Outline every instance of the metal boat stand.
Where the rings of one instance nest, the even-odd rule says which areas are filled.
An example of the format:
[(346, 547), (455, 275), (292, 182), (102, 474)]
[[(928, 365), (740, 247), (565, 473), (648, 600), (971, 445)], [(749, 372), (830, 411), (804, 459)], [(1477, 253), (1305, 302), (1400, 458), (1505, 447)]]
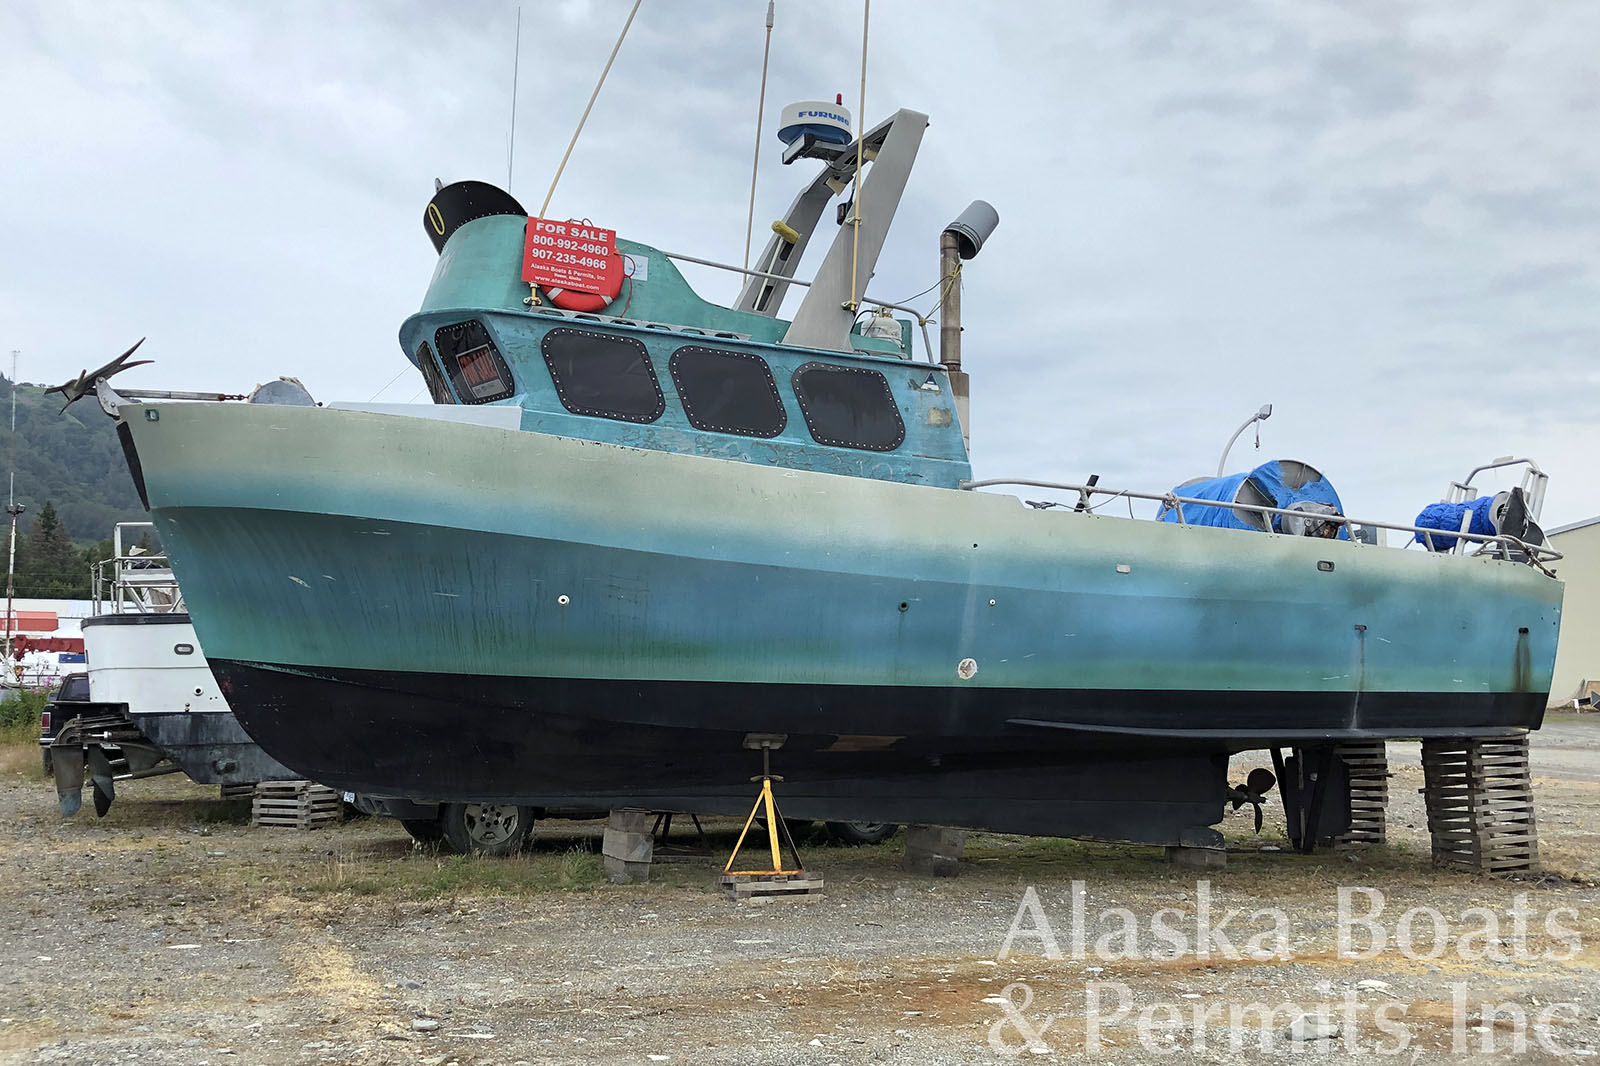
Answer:
[(696, 835), (694, 842), (668, 843), (675, 812), (669, 811), (657, 812), (652, 831), (654, 842), (652, 861), (657, 863), (678, 862), (696, 862), (709, 858), (712, 852), (709, 841), (696, 814), (689, 813)]
[[(720, 882), (733, 899), (780, 898), (820, 894), (824, 883), (821, 875), (806, 872), (797, 848), (781, 816), (773, 793), (772, 782), (784, 780), (771, 774), (770, 753), (786, 741), (786, 735), (751, 733), (744, 738), (744, 747), (762, 751), (762, 774), (750, 780), (761, 782), (761, 789), (724, 869)], [(735, 865), (758, 814), (765, 819), (771, 866), (766, 869), (736, 870)], [(783, 845), (787, 847), (794, 860), (792, 868), (783, 865)]]

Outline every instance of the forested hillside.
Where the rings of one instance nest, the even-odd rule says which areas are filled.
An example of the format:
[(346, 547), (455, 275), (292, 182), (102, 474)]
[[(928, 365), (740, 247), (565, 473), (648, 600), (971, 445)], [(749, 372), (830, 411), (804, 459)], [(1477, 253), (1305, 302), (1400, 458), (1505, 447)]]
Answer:
[[(26, 508), (19, 522), (17, 595), (47, 597), (88, 596), (88, 563), (111, 554), (108, 539), (116, 521), (146, 521), (115, 433), (115, 423), (101, 411), (92, 396), (60, 414), (60, 394), (44, 395), (44, 387), (23, 383), (17, 390), (15, 500)], [(10, 414), (12, 383), (0, 375), (0, 504), (5, 490), (12, 449)], [(4, 526), (0, 524), (0, 566), (4, 555)]]

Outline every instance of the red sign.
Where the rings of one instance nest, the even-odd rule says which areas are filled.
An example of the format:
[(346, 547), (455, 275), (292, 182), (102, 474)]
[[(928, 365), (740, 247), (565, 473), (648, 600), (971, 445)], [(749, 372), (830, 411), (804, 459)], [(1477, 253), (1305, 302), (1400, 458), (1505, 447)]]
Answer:
[(594, 227), (581, 222), (557, 221), (530, 217), (526, 228), (522, 275), (523, 280), (547, 289), (566, 289), (612, 297), (620, 290), (622, 277), (622, 261), (615, 248), (616, 231)]

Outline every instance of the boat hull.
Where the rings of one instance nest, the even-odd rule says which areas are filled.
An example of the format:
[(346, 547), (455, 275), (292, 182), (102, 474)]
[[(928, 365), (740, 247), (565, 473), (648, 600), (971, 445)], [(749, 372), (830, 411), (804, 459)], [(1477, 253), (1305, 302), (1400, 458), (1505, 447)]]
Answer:
[(750, 732), (788, 735), (774, 764), (795, 814), (1173, 841), (1220, 818), (1222, 762), (1232, 750), (1374, 736), (1485, 735), (1538, 727), (1553, 663), (1561, 584), (1511, 562), (1029, 509), (1009, 497), (903, 485), (390, 415), (291, 408), (131, 405), (125, 409), (153, 512), (220, 682), (245, 729), (290, 768), (335, 787), (422, 799), (593, 800), (712, 808), (745, 796), (755, 757), (741, 747)]
[(298, 776), (266, 753), (236, 720), (202, 651), (190, 617), (183, 613), (127, 613), (99, 615), (82, 621), (92, 700), (101, 705), (122, 705), (129, 720), (191, 779), (198, 783), (230, 785), (294, 779)]

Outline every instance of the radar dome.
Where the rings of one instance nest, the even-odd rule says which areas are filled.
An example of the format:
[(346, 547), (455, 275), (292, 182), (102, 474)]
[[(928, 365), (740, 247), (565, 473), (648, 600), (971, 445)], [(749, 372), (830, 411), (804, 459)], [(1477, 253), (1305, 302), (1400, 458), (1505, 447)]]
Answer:
[(808, 133), (821, 142), (842, 145), (852, 143), (851, 114), (842, 104), (828, 101), (803, 101), (787, 105), (781, 113), (778, 135), (785, 145), (792, 145)]

